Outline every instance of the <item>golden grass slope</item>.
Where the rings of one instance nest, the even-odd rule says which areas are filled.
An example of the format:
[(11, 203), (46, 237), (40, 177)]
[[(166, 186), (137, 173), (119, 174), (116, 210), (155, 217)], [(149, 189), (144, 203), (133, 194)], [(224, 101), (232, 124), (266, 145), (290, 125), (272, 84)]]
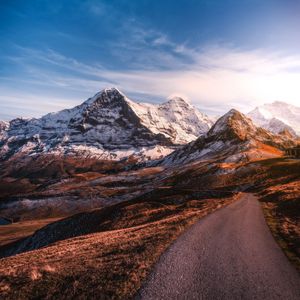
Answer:
[(123, 207), (123, 212), (118, 217), (118, 221), (113, 224), (107, 224), (110, 230), (101, 231), (59, 241), (46, 247), (0, 260), (0, 290), (4, 299), (26, 299), (30, 298), (57, 299), (72, 299), (76, 298), (87, 299), (127, 299), (133, 296), (150, 270), (161, 254), (179, 234), (198, 219), (215, 210), (236, 200), (238, 196), (226, 198), (202, 199), (195, 198), (179, 203), (165, 203), (156, 199), (131, 203)]

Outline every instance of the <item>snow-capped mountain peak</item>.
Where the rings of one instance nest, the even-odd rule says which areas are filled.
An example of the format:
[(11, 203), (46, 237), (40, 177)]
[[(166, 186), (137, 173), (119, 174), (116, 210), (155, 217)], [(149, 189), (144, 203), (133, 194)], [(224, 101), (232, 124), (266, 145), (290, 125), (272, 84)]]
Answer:
[(0, 132), (7, 129), (9, 125), (9, 123), (4, 121), (0, 121)]
[(6, 137), (6, 132), (9, 126), (9, 123), (4, 121), (0, 121), (0, 141)]
[(275, 133), (279, 133), (284, 130), (288, 130), (297, 134), (300, 135), (300, 107), (294, 106), (290, 104), (280, 101), (276, 101), (269, 104), (265, 104), (256, 108), (247, 115), (253, 120), (253, 122), (258, 126), (260, 126)]
[(143, 121), (141, 122), (154, 133), (160, 133), (170, 138), (174, 144), (184, 144), (193, 140), (205, 133), (211, 128), (213, 121), (207, 116), (199, 111), (193, 106), (185, 100), (179, 97), (174, 97), (166, 102), (158, 105), (143, 103), (138, 103), (128, 100), (131, 107), (139, 118)]
[(110, 102), (123, 100), (124, 101), (126, 100), (126, 96), (118, 89), (114, 87), (110, 87), (112, 88), (106, 88), (101, 91), (97, 93), (92, 97), (83, 102), (83, 104), (90, 105), (98, 101), (106, 102)]
[(207, 135), (212, 136), (218, 135), (224, 139), (230, 139), (233, 137), (238, 137), (244, 141), (248, 136), (252, 135), (256, 132), (256, 128), (251, 120), (241, 113), (235, 109), (231, 109), (230, 111), (220, 118), (217, 121), (214, 125), (209, 131)]
[(71, 109), (67, 109), (54, 113), (50, 113), (38, 119), (16, 119), (11, 121), (8, 127), (3, 127), (5, 133), (1, 133), (0, 146), (0, 158), (10, 156), (22, 151), (30, 154), (54, 152), (59, 154), (87, 152), (99, 155), (103, 158), (117, 158), (126, 157), (136, 153), (152, 153), (157, 152), (159, 156), (171, 151), (175, 145), (187, 143), (208, 131), (212, 123), (207, 117), (182, 99), (175, 99), (159, 105), (133, 102), (116, 88), (108, 88), (98, 93), (81, 104)]
[(264, 125), (264, 128), (272, 132), (277, 134), (281, 134), (283, 132), (289, 132), (292, 136), (296, 137), (297, 135), (296, 131), (293, 128), (282, 121), (278, 119), (273, 117)]
[(187, 105), (191, 105), (189, 101), (186, 99), (179, 96), (171, 96), (173, 97), (169, 97), (166, 103), (171, 103), (178, 104), (183, 103)]

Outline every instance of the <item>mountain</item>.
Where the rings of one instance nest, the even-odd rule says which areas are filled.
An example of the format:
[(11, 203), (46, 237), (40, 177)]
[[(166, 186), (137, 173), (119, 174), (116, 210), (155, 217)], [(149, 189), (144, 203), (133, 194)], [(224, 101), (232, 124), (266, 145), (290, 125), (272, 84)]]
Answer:
[(9, 125), (9, 123), (2, 121), (0, 121), (0, 141), (5, 138), (7, 129), (8, 129)]
[(285, 132), (289, 132), (292, 136), (296, 137), (297, 135), (296, 131), (293, 128), (282, 121), (276, 118), (273, 118), (263, 125), (263, 128), (277, 134), (281, 134)]
[(131, 101), (130, 105), (139, 118), (141, 119), (143, 124), (153, 132), (157, 134), (161, 133), (167, 137), (171, 138), (172, 142), (176, 144), (185, 144), (197, 138), (202, 134), (206, 133), (213, 124), (213, 121), (205, 115), (197, 110), (193, 106), (183, 99), (179, 97), (175, 97), (164, 103), (159, 105), (145, 104), (138, 104)]
[(265, 104), (256, 108), (247, 115), (253, 120), (253, 122), (258, 126), (260, 126), (275, 133), (279, 133), (286, 130), (290, 131), (290, 133), (300, 135), (300, 107), (295, 106), (282, 102), (277, 101), (270, 104)]
[(212, 124), (210, 119), (181, 98), (174, 98), (163, 104), (157, 105), (135, 103), (115, 88), (110, 88), (102, 91), (78, 106), (55, 113), (48, 114), (38, 119), (14, 119), (8, 124), (0, 123), (0, 157), (6, 159), (19, 153), (30, 155), (44, 153), (63, 155), (68, 154), (84, 156), (93, 156), (103, 159), (117, 159), (128, 157), (133, 154), (153, 158), (165, 155), (173, 151), (173, 147), (189, 142), (208, 131)]
[(293, 137), (286, 135), (276, 135), (260, 127), (255, 126), (251, 119), (233, 108), (218, 120), (207, 133), (196, 140), (175, 151), (162, 160), (162, 164), (170, 165), (174, 164), (190, 162), (195, 160), (204, 159), (210, 159), (219, 160), (223, 162), (236, 162), (247, 161), (264, 158), (277, 156), (281, 153), (280, 149), (295, 145), (296, 141)]
[(9, 124), (7, 122), (1, 121), (0, 122), (0, 132), (4, 131), (8, 128)]

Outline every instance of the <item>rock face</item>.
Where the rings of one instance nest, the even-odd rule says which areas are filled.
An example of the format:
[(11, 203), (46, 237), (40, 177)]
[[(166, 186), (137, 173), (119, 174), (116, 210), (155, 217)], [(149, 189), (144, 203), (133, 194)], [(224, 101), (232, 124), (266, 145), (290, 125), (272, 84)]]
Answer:
[(272, 157), (280, 154), (282, 149), (296, 144), (296, 140), (291, 136), (286, 134), (276, 135), (260, 127), (255, 126), (251, 119), (236, 110), (233, 109), (219, 119), (207, 133), (182, 148), (175, 151), (162, 160), (162, 164), (176, 164), (190, 162), (199, 159), (221, 159), (226, 162), (235, 162)]
[(38, 119), (14, 119), (8, 124), (0, 122), (0, 158), (6, 159), (19, 153), (34, 154), (42, 153), (91, 155), (106, 159), (118, 159), (138, 153), (152, 158), (170, 153), (174, 146), (186, 143), (191, 141), (208, 131), (213, 123), (208, 118), (182, 99), (178, 98), (172, 99), (162, 105), (139, 104), (132, 101), (114, 87), (102, 91), (78, 106), (55, 113), (48, 114)]
[(283, 102), (276, 101), (276, 102), (269, 104), (265, 104), (256, 108), (247, 115), (253, 120), (253, 122), (258, 126), (260, 126), (276, 134), (281, 132), (287, 130), (294, 135), (300, 135), (300, 108)]

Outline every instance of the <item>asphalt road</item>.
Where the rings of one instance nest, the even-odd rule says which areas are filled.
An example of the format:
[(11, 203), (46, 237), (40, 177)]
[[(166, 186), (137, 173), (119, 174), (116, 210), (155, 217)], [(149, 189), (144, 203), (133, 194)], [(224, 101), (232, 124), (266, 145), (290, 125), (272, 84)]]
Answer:
[(224, 299), (257, 299), (261, 300), (290, 299), (300, 299), (300, 276), (288, 260), (274, 240), (264, 219), (260, 205), (255, 196), (246, 193), (240, 200), (200, 220), (187, 231), (164, 253), (146, 282), (137, 295), (136, 299)]

